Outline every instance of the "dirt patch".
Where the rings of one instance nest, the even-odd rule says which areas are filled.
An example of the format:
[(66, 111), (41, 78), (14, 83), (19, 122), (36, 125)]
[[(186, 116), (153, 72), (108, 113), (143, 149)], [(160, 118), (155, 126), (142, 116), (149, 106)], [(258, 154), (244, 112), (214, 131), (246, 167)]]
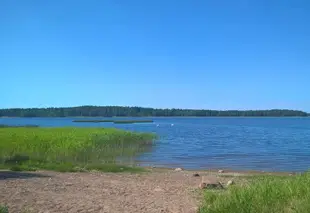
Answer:
[[(10, 212), (22, 212), (67, 213), (88, 212), (105, 213), (147, 213), (159, 212), (170, 213), (194, 213), (199, 204), (199, 191), (197, 188), (202, 178), (193, 176), (193, 172), (186, 171), (156, 170), (148, 173), (138, 174), (127, 174), (123, 173), (119, 174), (94, 172), (84, 173), (63, 173), (43, 171), (39, 172), (28, 172), (28, 175), (16, 175), (16, 179), (10, 172), (10, 178), (0, 178), (0, 204), (6, 204), (9, 208)], [(4, 172), (0, 172), (0, 176), (5, 176)], [(28, 178), (18, 178), (26, 176)]]

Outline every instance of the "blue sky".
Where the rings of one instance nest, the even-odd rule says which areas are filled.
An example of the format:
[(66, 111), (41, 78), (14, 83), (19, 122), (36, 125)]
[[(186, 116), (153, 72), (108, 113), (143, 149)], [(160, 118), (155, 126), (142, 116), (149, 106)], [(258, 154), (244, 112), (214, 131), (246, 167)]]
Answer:
[(2, 0), (0, 4), (0, 49), (1, 95), (0, 108), (93, 105), (121, 105), (132, 106), (223, 109), (251, 109), (290, 108), (310, 111), (310, 2), (306, 0), (161, 0), (154, 1), (136, 0), (106, 0), (102, 1), (86, 0), (71, 1), (67, 0), (42, 1), (36, 0)]

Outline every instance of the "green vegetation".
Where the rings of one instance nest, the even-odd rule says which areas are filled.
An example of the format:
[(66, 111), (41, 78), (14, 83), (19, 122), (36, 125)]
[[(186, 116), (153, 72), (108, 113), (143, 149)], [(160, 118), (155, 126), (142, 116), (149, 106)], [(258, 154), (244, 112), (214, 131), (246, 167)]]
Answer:
[(9, 213), (8, 208), (7, 206), (0, 205), (0, 213)]
[(152, 120), (73, 120), (73, 122), (78, 122), (93, 123), (108, 122), (112, 122), (116, 124), (126, 124), (143, 123), (151, 123), (154, 121)]
[[(16, 171), (23, 170), (30, 170), (45, 169), (63, 171), (82, 171), (95, 169), (110, 172), (135, 171), (141, 171), (142, 169), (133, 167), (127, 162), (133, 162), (133, 158), (140, 153), (147, 150), (153, 145), (154, 135), (145, 133), (138, 133), (114, 129), (92, 128), (27, 128), (6, 128), (0, 128), (0, 168), (9, 168)], [(125, 162), (127, 166), (119, 165)]]
[(302, 111), (294, 110), (279, 109), (267, 110), (245, 110), (247, 111), (233, 110), (222, 111), (214, 110), (204, 110), (182, 109), (160, 109), (137, 107), (104, 106), (81, 106), (77, 107), (48, 108), (20, 108), (4, 109), (0, 109), (0, 117), (75, 117), (79, 116), (90, 117), (108, 117), (117, 116), (130, 117), (163, 116), (251, 116), (260, 117), (264, 116), (269, 117), (294, 116), (309, 116), (310, 114)]
[(269, 176), (263, 176), (250, 179), (250, 182), (244, 186), (239, 186), (237, 185), (233, 186), (226, 191), (205, 191), (203, 207), (198, 211), (201, 213), (265, 213), (290, 213), (294, 212), (299, 213), (306, 213), (310, 212), (310, 173), (306, 173), (301, 175), (289, 177)]

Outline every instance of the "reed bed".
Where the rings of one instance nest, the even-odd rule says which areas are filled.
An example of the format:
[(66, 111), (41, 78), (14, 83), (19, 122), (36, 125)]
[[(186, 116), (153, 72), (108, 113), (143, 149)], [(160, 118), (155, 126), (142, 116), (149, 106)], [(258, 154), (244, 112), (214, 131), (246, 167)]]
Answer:
[(115, 124), (127, 124), (142, 123), (151, 123), (154, 121), (152, 120), (116, 120), (112, 122)]
[(94, 169), (97, 167), (102, 169), (115, 170), (115, 166), (120, 163), (128, 162), (132, 162), (137, 155), (152, 147), (155, 135), (146, 133), (139, 133), (126, 131), (110, 128), (74, 128), (70, 127), (62, 128), (33, 128), (21, 127), (17, 128), (10, 127), (6, 128), (0, 128), (0, 165), (5, 168), (9, 166), (16, 170), (26, 167), (35, 169), (38, 168), (51, 169), (54, 167), (63, 170), (70, 169), (68, 170), (90, 168)]
[(86, 123), (107, 123), (122, 124), (126, 124), (143, 123), (151, 123), (154, 121), (152, 120), (74, 120), (71, 122)]

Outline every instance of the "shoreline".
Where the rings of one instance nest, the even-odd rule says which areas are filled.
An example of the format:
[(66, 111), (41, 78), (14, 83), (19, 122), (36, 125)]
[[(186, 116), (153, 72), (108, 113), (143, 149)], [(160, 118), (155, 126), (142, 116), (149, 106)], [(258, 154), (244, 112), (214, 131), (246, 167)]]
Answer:
[[(172, 168), (174, 167), (155, 167), (145, 166), (141, 166), (141, 168), (143, 168), (147, 170), (158, 172), (174, 171), (175, 169), (180, 168), (183, 170), (181, 171), (196, 173), (202, 173), (217, 174), (223, 176), (228, 175), (226, 176), (233, 175), (237, 175), (235, 176), (243, 175), (241, 176), (256, 175), (268, 175), (285, 176), (289, 176), (301, 174), (306, 172), (308, 171), (300, 172), (291, 172), (275, 171), (269, 172), (271, 171), (253, 170), (242, 170), (224, 169), (220, 169), (222, 168), (216, 169), (185, 169), (178, 167)], [(218, 172), (221, 171), (223, 172)]]
[[(220, 169), (200, 169), (202, 170), (196, 169), (192, 170), (184, 169), (179, 167), (173, 168), (165, 167), (161, 167), (139, 166), (134, 166), (134, 168), (140, 168), (146, 170), (143, 172), (153, 172), (157, 173), (174, 172), (183, 172), (197, 174), (216, 175), (225, 177), (226, 176), (236, 176), (234, 177), (243, 176), (255, 176), (259, 175), (278, 176), (293, 176), (302, 174), (307, 172), (308, 171), (300, 172), (281, 172), (277, 171), (269, 172), (257, 170), (236, 170), (228, 169), (224, 170)], [(10, 171), (11, 172), (21, 173), (26, 172), (26, 173), (31, 172), (31, 173), (50, 172), (59, 172), (61, 171), (45, 169), (29, 170), (14, 171), (14, 170), (0, 168), (0, 172)], [(114, 172), (107, 172), (99, 170), (93, 169), (95, 170), (79, 171), (64, 171), (60, 173), (90, 173), (94, 171), (104, 174), (104, 173), (108, 174), (109, 173), (116, 173)], [(116, 172), (121, 175), (129, 172), (127, 171), (123, 171), (125, 172)], [(143, 173), (142, 169), (141, 171), (138, 171), (138, 173), (142, 172)], [(130, 170), (129, 173), (133, 173)], [(123, 165), (118, 165), (121, 167)]]
[[(295, 186), (294, 191), (301, 189), (294, 194), (298, 194), (303, 191), (304, 187), (308, 187), (306, 180), (307, 176), (293, 176), (288, 173), (264, 173), (260, 171), (243, 171), (241, 172), (229, 170), (220, 173), (216, 170), (177, 170), (169, 168), (156, 168), (144, 167), (147, 172), (137, 173), (123, 172), (119, 173), (107, 172), (102, 172), (95, 170), (84, 172), (64, 172), (45, 170), (15, 172), (6, 170), (0, 170), (0, 186), (4, 191), (0, 196), (0, 205), (4, 203), (10, 212), (34, 212), (55, 212), (59, 213), (76, 212), (128, 212), (143, 213), (148, 212), (152, 213), (165, 212), (201, 213), (200, 208), (219, 206), (214, 199), (210, 204), (210, 200), (206, 200), (206, 195), (215, 196), (219, 202), (225, 204), (225, 200), (229, 199), (241, 207), (243, 202), (236, 201), (227, 194), (220, 193), (210, 190), (201, 187), (202, 181), (209, 181), (219, 183), (224, 186), (224, 190), (229, 190), (228, 186), (236, 183), (237, 189), (230, 192), (240, 195), (246, 193), (255, 198), (254, 202), (262, 200), (256, 198), (255, 195), (268, 199), (270, 198), (264, 195), (265, 191), (272, 194), (274, 186), (282, 192), (288, 189), (286, 183), (290, 183), (290, 186)], [(276, 197), (271, 197), (275, 202), (280, 200)], [(271, 189), (268, 183), (271, 183)], [(255, 189), (264, 189), (260, 191)], [(247, 197), (241, 196), (243, 198), (247, 199)]]

